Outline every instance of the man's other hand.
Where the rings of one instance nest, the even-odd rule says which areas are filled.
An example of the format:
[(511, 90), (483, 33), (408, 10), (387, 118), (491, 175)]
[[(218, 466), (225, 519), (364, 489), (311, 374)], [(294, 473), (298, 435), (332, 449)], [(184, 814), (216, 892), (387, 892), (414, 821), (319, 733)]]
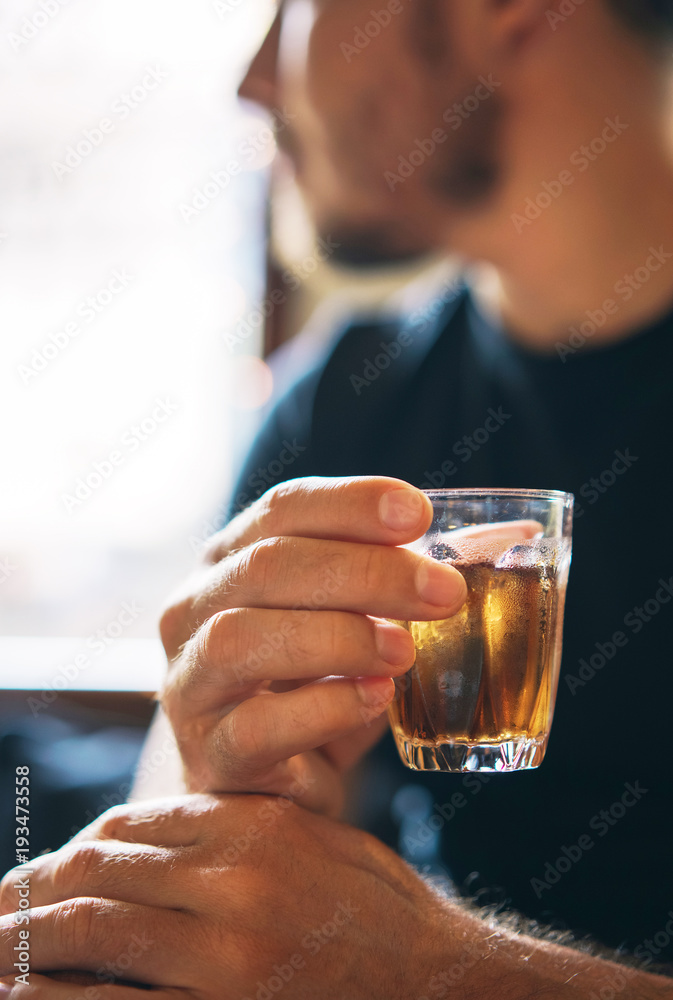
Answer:
[[(670, 1000), (672, 980), (614, 964), (549, 942), (510, 934), (492, 918), (481, 918), (440, 897), (390, 850), (368, 834), (294, 805), (283, 797), (251, 795), (193, 795), (117, 807), (103, 815), (63, 848), (8, 873), (0, 886), (0, 996), (9, 984), (12, 1000), (144, 1000), (148, 986), (157, 1000), (267, 1000), (277, 995), (293, 1000), (430, 1000), (437, 997), (478, 997), (482, 1000), (542, 996), (551, 1000), (584, 1000), (611, 991), (635, 1000)], [(50, 978), (60, 972), (63, 983)]]
[[(30, 862), (29, 981), (15, 985), (16, 997), (51, 999), (140, 1000), (146, 994), (120, 982), (149, 985), (162, 1000), (179, 996), (196, 1000), (240, 1000), (280, 993), (289, 998), (332, 1000), (390, 1000), (420, 995), (432, 969), (445, 967), (443, 904), (394, 853), (366, 834), (273, 797), (246, 795), (217, 797), (196, 795), (114, 808), (60, 850)], [(16, 923), (26, 865), (7, 874), (0, 889), (0, 977), (14, 977), (21, 925)], [(90, 973), (92, 986), (68, 986), (45, 977), (60, 970), (79, 970), (65, 978), (82, 983), (82, 973)], [(471, 950), (473, 964), (490, 949), (489, 944)]]

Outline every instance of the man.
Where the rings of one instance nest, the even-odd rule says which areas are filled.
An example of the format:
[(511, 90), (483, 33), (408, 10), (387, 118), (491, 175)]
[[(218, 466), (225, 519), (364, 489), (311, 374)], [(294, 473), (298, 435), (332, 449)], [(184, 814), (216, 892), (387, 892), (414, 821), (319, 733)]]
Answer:
[[(254, 472), (293, 444), (292, 477), (249, 506), (212, 541), (206, 561), (163, 617), (162, 634), (171, 665), (163, 701), (182, 753), (186, 788), (199, 795), (114, 809), (61, 851), (32, 863), (30, 877), (11, 872), (3, 884), (2, 914), (33, 907), (30, 932), (8, 915), (0, 920), (0, 975), (12, 974), (15, 946), (30, 964), (30, 985), (20, 982), (11, 997), (71, 997), (73, 989), (38, 976), (39, 971), (79, 968), (98, 975), (95, 996), (126, 1000), (139, 992), (110, 978), (152, 985), (160, 996), (205, 997), (386, 998), (673, 997), (673, 873), (668, 718), (673, 688), (668, 653), (673, 539), (666, 505), (670, 473), (673, 181), (670, 93), (671, 4), (593, 1), (547, 5), (536, 0), (401, 0), (374, 14), (362, 0), (286, 0), (241, 89), (244, 96), (297, 115), (283, 139), (319, 228), (355, 259), (400, 258), (444, 246), (480, 264), (466, 290), (409, 323), (352, 326), (274, 410), (241, 477), (238, 500), (249, 502)], [(423, 486), (526, 486), (575, 490), (579, 503), (561, 688), (548, 756), (539, 771), (479, 779), (437, 775), (438, 822), (451, 872), (462, 890), (497, 891), (508, 907), (636, 956), (640, 969), (565, 945), (438, 897), (379, 841), (337, 822), (343, 775), (382, 732), (393, 682), (414, 660), (406, 633), (380, 619), (437, 619), (456, 613), (467, 593), (460, 574), (397, 547), (418, 537), (430, 522)]]

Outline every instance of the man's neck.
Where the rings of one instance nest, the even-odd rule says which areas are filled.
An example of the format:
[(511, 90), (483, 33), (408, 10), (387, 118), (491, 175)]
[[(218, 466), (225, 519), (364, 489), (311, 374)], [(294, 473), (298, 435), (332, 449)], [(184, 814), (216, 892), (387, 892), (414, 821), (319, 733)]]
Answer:
[[(547, 351), (578, 334), (597, 346), (622, 340), (673, 308), (673, 176), (657, 183), (649, 170), (638, 188), (618, 195), (612, 182), (579, 219), (569, 204), (566, 218), (560, 217), (556, 226), (540, 233), (541, 241), (530, 238), (530, 247), (517, 257), (513, 247), (511, 261), (475, 270), (475, 289), (486, 307), (496, 313), (512, 338), (532, 348)], [(520, 240), (528, 238), (522, 231)]]
[[(673, 132), (668, 91), (647, 63), (625, 67), (622, 86), (614, 67), (596, 66), (597, 82), (573, 135), (562, 130), (583, 93), (570, 90), (547, 110), (541, 100), (537, 113), (539, 141), (522, 127), (512, 129), (510, 155), (512, 170), (497, 207), (466, 228), (456, 241), (468, 258), (487, 262), (476, 270), (475, 288), (485, 307), (496, 312), (514, 339), (540, 351), (550, 351), (573, 335), (575, 330), (583, 330), (595, 345), (619, 341), (673, 307)], [(539, 150), (539, 155), (530, 155), (531, 148)]]

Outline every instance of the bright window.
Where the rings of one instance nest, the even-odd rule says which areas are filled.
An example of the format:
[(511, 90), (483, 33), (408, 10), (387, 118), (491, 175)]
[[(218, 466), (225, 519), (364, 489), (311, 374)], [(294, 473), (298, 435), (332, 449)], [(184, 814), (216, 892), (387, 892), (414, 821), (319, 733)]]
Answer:
[[(125, 601), (144, 609), (124, 635), (153, 636), (160, 602), (191, 567), (198, 538), (205, 537), (230, 486), (232, 448), (248, 416), (229, 405), (245, 369), (225, 344), (225, 334), (262, 294), (265, 174), (274, 147), (264, 119), (237, 106), (235, 83), (270, 19), (270, 4), (264, 0), (224, 3), (139, 0), (5, 0), (0, 11), (0, 120), (2, 124), (0, 215), (0, 314), (3, 363), (0, 369), (0, 631), (6, 635), (88, 635), (115, 618)], [(258, 139), (254, 158), (243, 143), (250, 134)], [(259, 346), (251, 340), (244, 351), (254, 354)]]

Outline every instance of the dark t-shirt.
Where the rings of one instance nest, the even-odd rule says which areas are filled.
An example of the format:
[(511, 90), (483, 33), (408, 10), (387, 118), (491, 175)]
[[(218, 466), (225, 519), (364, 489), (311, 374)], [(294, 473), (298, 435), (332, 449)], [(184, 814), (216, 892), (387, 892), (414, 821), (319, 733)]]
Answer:
[(348, 327), (315, 369), (303, 375), (271, 413), (247, 459), (235, 496), (245, 504), (274, 481), (310, 475), (390, 474), (422, 487), (522, 487), (571, 491), (577, 498), (573, 559), (567, 601), (563, 663), (554, 724), (546, 759), (538, 770), (501, 775), (412, 774), (400, 764), (390, 737), (375, 752), (368, 774), (367, 826), (391, 843), (396, 841), (388, 806), (397, 786), (418, 782), (431, 790), (435, 805), (430, 829), (439, 834), (443, 861), (460, 889), (488, 901), (498, 900), (533, 918), (571, 928), (655, 962), (673, 962), (673, 659), (671, 652), (673, 593), (673, 486), (671, 435), (673, 411), (673, 314), (617, 344), (597, 349), (590, 343), (544, 356), (515, 345), (479, 313), (468, 292), (463, 289), (432, 318), (432, 308), (409, 324), (367, 323)]

